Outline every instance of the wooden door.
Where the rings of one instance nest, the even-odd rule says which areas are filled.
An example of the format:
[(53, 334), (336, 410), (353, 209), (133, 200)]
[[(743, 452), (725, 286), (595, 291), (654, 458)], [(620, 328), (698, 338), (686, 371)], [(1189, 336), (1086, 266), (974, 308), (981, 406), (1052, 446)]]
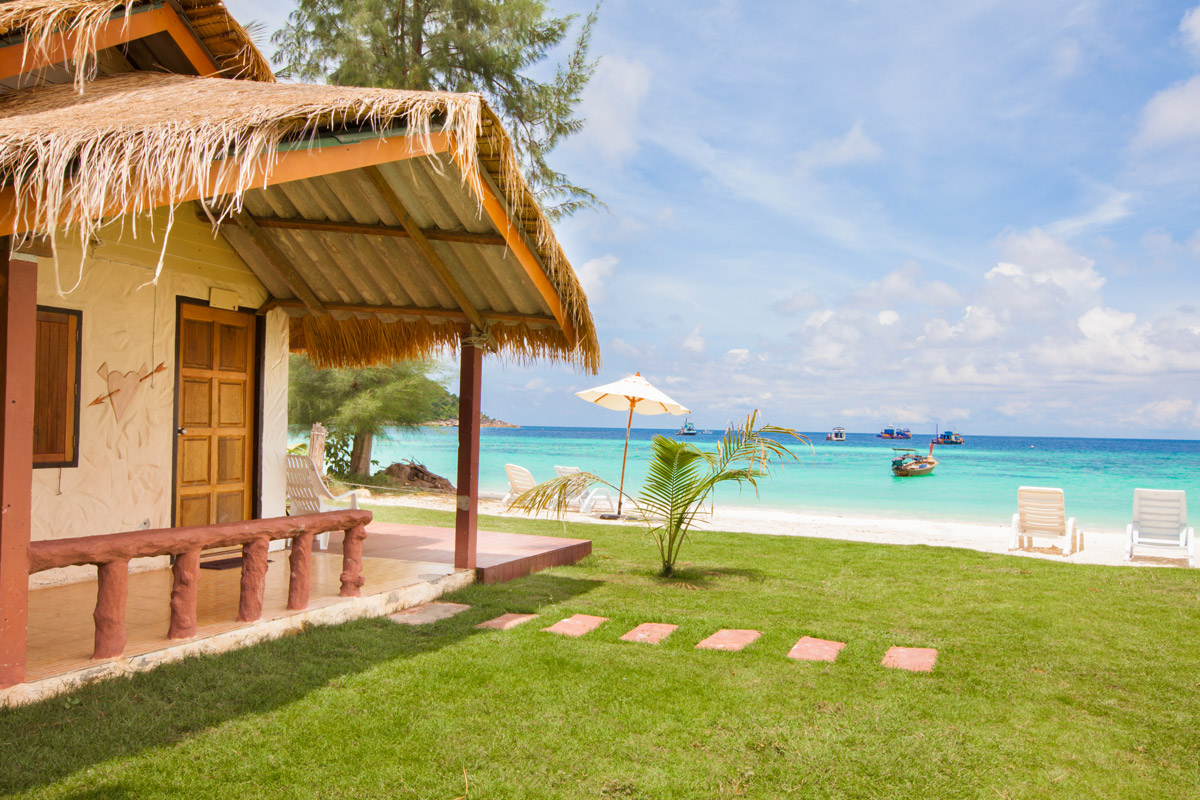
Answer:
[(186, 303), (180, 306), (178, 333), (176, 504), (175, 526), (189, 526), (250, 519), (252, 511), (254, 439), (255, 355), (255, 316)]

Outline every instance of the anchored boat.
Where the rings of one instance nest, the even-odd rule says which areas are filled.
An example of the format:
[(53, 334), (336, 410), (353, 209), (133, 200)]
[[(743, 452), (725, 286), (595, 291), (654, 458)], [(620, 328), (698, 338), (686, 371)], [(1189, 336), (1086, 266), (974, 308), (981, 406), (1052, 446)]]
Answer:
[(961, 434), (950, 430), (935, 435), (933, 442), (938, 445), (964, 445), (965, 441)]
[(897, 455), (892, 459), (891, 468), (894, 475), (898, 477), (916, 477), (931, 474), (939, 462), (932, 456), (934, 445), (931, 441), (929, 455), (923, 455), (914, 449), (906, 448), (892, 448)]
[(877, 434), (877, 438), (903, 440), (912, 439), (910, 429), (904, 428), (898, 428), (894, 426), (888, 426), (883, 429), (883, 431)]
[(687, 418), (679, 430), (677, 431), (677, 435), (688, 436), (693, 436), (698, 434), (699, 432), (694, 425), (690, 418)]
[(828, 433), (825, 440), (831, 442), (846, 442), (846, 432), (844, 427), (834, 427), (830, 433)]

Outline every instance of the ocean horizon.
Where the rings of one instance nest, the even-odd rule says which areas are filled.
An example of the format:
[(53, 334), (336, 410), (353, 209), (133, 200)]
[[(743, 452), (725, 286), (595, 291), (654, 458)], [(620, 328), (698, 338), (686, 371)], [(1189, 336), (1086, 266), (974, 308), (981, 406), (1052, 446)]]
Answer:
[[(1016, 506), (1018, 486), (1050, 486), (1064, 489), (1068, 516), (1075, 516), (1083, 530), (1123, 531), (1130, 517), (1134, 487), (1200, 490), (1200, 440), (1073, 437), (1021, 437), (965, 435), (965, 445), (935, 447), (939, 465), (931, 476), (898, 479), (889, 472), (893, 446), (928, 451), (931, 434), (915, 434), (911, 440), (884, 440), (871, 433), (848, 433), (846, 443), (824, 442), (826, 431), (804, 433), (812, 439), (813, 449), (796, 442), (797, 460), (774, 467), (772, 476), (759, 482), (759, 490), (723, 486), (714, 499), (721, 507), (748, 507), (816, 514), (1008, 524)], [(610, 427), (529, 426), (517, 428), (483, 428), (480, 445), (480, 492), (501, 495), (508, 487), (503, 464), (514, 463), (528, 468), (539, 482), (554, 476), (554, 465), (576, 466), (619, 484), (625, 428)], [(413, 431), (393, 429), (376, 439), (372, 456), (382, 469), (393, 462), (413, 460), (456, 482), (457, 427), (423, 427)], [(626, 494), (636, 495), (644, 477), (654, 435), (674, 436), (677, 427), (663, 429), (636, 428), (631, 431), (625, 481)], [(718, 429), (686, 439), (702, 448), (713, 448), (724, 431)]]

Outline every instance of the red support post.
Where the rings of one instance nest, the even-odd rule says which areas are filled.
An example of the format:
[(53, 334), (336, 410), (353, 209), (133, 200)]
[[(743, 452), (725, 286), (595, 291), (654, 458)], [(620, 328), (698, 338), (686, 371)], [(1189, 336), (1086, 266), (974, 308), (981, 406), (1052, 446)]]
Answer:
[(360, 597), (364, 579), (362, 575), (362, 544), (367, 535), (365, 525), (359, 524), (345, 531), (343, 542), (343, 570), (340, 576), (341, 585), (339, 594), (343, 597)]
[(297, 535), (292, 540), (292, 546), (289, 559), (290, 563), (290, 575), (287, 608), (291, 610), (303, 610), (307, 608), (311, 591), (311, 558), (314, 533), (308, 532)]
[(0, 401), (0, 564), (0, 688), (22, 683), (25, 678), (28, 607), (29, 551), (32, 516), (32, 470), (37, 284), (37, 260), (9, 253), (10, 240), (3, 238), (0, 242)]
[(456, 569), (476, 569), (481, 395), (483, 349), (465, 340), (475, 332), (468, 327), (464, 330), (461, 357), (459, 397), (459, 433), (454, 565)]
[(238, 621), (252, 622), (261, 618), (265, 592), (266, 575), (269, 561), (268, 556), (269, 541), (267, 537), (260, 537), (243, 545), (243, 554), (241, 572)]
[(123, 652), (127, 641), (126, 618), (129, 561), (122, 559), (104, 563), (98, 566), (97, 602), (94, 612), (94, 650), (92, 656), (94, 660), (120, 657)]
[(172, 640), (193, 638), (198, 632), (198, 596), (200, 549), (196, 548), (177, 554), (173, 567), (173, 582), (170, 603), (170, 621), (168, 638)]

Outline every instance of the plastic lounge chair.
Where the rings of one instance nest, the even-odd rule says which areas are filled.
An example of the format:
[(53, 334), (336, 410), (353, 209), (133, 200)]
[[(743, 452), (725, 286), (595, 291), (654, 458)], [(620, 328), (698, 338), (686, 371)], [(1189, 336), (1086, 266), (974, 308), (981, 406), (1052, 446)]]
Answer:
[(1135, 547), (1184, 550), (1189, 564), (1194, 562), (1194, 533), (1187, 521), (1186, 492), (1182, 490), (1161, 490), (1137, 488), (1134, 490), (1132, 521), (1127, 527), (1127, 561), (1132, 559)]
[[(338, 502), (349, 501), (351, 509), (358, 509), (358, 497), (353, 491), (337, 496), (332, 495), (321, 478), (314, 463), (308, 456), (290, 453), (287, 456), (287, 494), (289, 501), (288, 516), (296, 516), (320, 512), (327, 509), (322, 507), (328, 502)], [(317, 539), (320, 549), (328, 549), (329, 532), (318, 534)]]
[(506, 464), (504, 468), (509, 482), (509, 491), (502, 500), (504, 505), (508, 506), (520, 495), (535, 487), (536, 483), (531, 472), (525, 468), (514, 464)]
[[(616, 513), (616, 505), (609, 490), (605, 487), (595, 487), (588, 489), (583, 489), (568, 498), (568, 506), (577, 505), (582, 514), (592, 514), (596, 509), (596, 503), (601, 502), (606, 504), (609, 513)], [(581, 469), (577, 467), (561, 466), (555, 465), (556, 476), (565, 477), (580, 473)]]
[(1062, 489), (1038, 487), (1019, 487), (1018, 492), (1018, 512), (1012, 517), (1013, 542), (1011, 550), (1022, 549), (1021, 538), (1028, 538), (1027, 547), (1032, 548), (1034, 538), (1051, 539), (1060, 546), (1064, 557), (1083, 549), (1083, 533), (1078, 528), (1075, 518), (1066, 518), (1064, 493)]

